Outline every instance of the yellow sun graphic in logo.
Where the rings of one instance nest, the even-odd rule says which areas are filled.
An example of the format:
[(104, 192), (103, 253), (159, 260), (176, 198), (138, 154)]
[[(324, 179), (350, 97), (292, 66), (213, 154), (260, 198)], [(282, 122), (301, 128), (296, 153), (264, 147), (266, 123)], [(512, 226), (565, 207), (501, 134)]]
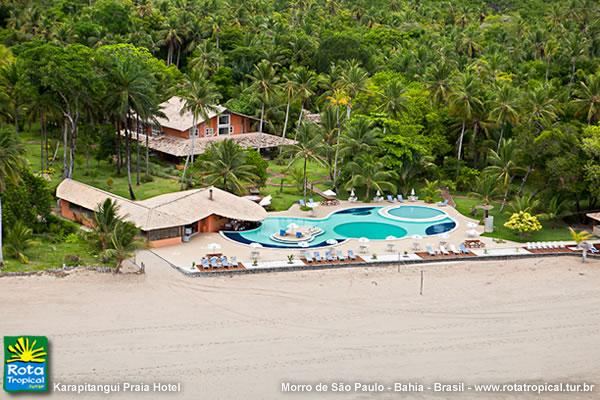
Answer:
[(18, 361), (23, 362), (28, 362), (41, 363), (47, 360), (43, 357), (47, 355), (47, 354), (42, 347), (35, 348), (36, 343), (35, 339), (31, 344), (29, 339), (19, 338), (15, 346), (9, 345), (8, 348), (9, 352), (12, 353), (11, 358), (7, 360), (7, 363), (16, 362)]

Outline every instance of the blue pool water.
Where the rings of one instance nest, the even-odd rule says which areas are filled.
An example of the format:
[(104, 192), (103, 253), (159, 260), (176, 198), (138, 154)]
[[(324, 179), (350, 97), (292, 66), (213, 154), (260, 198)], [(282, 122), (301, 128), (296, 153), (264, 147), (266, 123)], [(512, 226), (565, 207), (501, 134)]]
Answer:
[(436, 218), (446, 214), (444, 211), (437, 209), (429, 207), (421, 206), (401, 206), (399, 207), (390, 209), (388, 212), (391, 215), (396, 217), (414, 219), (427, 219)]
[[(366, 237), (372, 240), (383, 240), (389, 236), (400, 238), (417, 234), (423, 236), (434, 235), (450, 231), (456, 227), (456, 222), (443, 211), (429, 207), (403, 205), (386, 210), (393, 217), (388, 217), (380, 213), (381, 207), (359, 207), (340, 210), (323, 219), (291, 217), (267, 217), (257, 229), (239, 232), (224, 231), (220, 232), (226, 237), (241, 243), (248, 244), (255, 242), (261, 243), (264, 247), (283, 248), (299, 248), (296, 243), (284, 243), (272, 240), (271, 236), (293, 223), (299, 226), (315, 226), (322, 229), (323, 233), (313, 238), (309, 243), (311, 247), (319, 247), (326, 246), (328, 240), (334, 239), (340, 242), (350, 238)], [(399, 216), (402, 220), (393, 218)]]

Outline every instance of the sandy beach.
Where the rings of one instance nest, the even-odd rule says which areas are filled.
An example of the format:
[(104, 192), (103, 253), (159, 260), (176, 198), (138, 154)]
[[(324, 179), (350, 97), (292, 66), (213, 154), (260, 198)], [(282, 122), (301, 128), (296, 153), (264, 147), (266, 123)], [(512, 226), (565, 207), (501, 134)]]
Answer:
[[(281, 383), (379, 382), (387, 386), (396, 382), (415, 382), (427, 385), (433, 382), (498, 383), (527, 382), (584, 382), (600, 384), (600, 261), (581, 262), (575, 258), (544, 258), (504, 262), (455, 263), (414, 267), (360, 268), (187, 279), (148, 251), (137, 257), (146, 263), (146, 275), (115, 276), (110, 274), (80, 273), (62, 279), (48, 276), (21, 278), (0, 278), (0, 303), (2, 335), (47, 335), (51, 343), (51, 382), (74, 383), (156, 382), (181, 383), (180, 393), (111, 393), (110, 399), (155, 398), (185, 399), (378, 398), (532, 399), (537, 398), (591, 399), (600, 397), (600, 387), (592, 393), (549, 395), (481, 394), (469, 392), (447, 395), (427, 391), (418, 393), (281, 393)], [(54, 393), (49, 398), (102, 398), (99, 394)], [(420, 270), (424, 269), (424, 294), (419, 296)]]

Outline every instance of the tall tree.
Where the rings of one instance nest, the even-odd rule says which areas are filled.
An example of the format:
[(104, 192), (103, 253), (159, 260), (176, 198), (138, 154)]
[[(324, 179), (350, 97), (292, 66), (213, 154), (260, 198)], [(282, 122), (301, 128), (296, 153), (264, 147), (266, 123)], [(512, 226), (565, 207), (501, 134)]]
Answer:
[(296, 143), (287, 147), (286, 152), (291, 156), (291, 160), (287, 168), (291, 168), (297, 161), (302, 160), (303, 166), (303, 196), (305, 203), (307, 198), (308, 182), (307, 168), (309, 160), (321, 165), (323, 164), (321, 153), (321, 149), (323, 145), (322, 139), (315, 124), (311, 122), (303, 121), (297, 130)]
[(575, 98), (574, 102), (578, 107), (580, 113), (585, 114), (588, 125), (590, 125), (600, 120), (600, 73), (592, 75), (588, 75), (585, 80), (580, 82), (580, 88), (575, 93)]
[(451, 114), (460, 120), (461, 124), (461, 128), (458, 143), (457, 159), (462, 159), (462, 149), (467, 123), (473, 120), (474, 115), (478, 112), (478, 108), (483, 107), (483, 101), (481, 98), (479, 82), (473, 74), (469, 72), (459, 75), (454, 87), (449, 98)]
[(133, 190), (131, 172), (131, 122), (134, 113), (142, 118), (142, 120), (149, 120), (151, 111), (155, 109), (155, 105), (157, 102), (151, 75), (134, 59), (127, 57), (120, 57), (120, 55), (115, 55), (115, 57), (109, 62), (107, 72), (109, 79), (109, 90), (108, 105), (118, 119), (121, 125), (124, 129), (126, 148), (126, 164), (129, 194), (131, 199), (135, 199), (135, 194)]
[(195, 72), (187, 75), (180, 89), (180, 95), (183, 100), (183, 107), (180, 113), (190, 112), (193, 117), (193, 126), (189, 133), (191, 137), (191, 145), (182, 176), (182, 187), (184, 184), (189, 160), (193, 165), (195, 150), (195, 138), (199, 135), (198, 128), (198, 120), (206, 122), (210, 121), (209, 114), (218, 112), (217, 104), (221, 97), (213, 83), (206, 79), (202, 72)]
[(495, 89), (492, 101), (492, 108), (490, 112), (491, 118), (499, 125), (501, 130), (496, 151), (499, 151), (501, 143), (503, 139), (505, 129), (507, 125), (515, 125), (519, 122), (518, 96), (516, 90), (511, 86), (506, 84)]
[(20, 178), (20, 171), (26, 164), (24, 157), (25, 149), (10, 129), (2, 128), (0, 131), (0, 268), (4, 263), (2, 247), (2, 195), (8, 182), (17, 182)]
[(255, 167), (247, 162), (247, 155), (243, 148), (231, 139), (227, 139), (222, 141), (212, 143), (200, 157), (199, 162), (200, 173), (205, 182), (231, 192), (240, 194), (244, 192), (245, 185), (256, 182), (260, 179), (256, 174)]
[(259, 132), (263, 132), (266, 105), (270, 100), (275, 90), (275, 86), (278, 80), (275, 69), (271, 63), (266, 60), (262, 60), (259, 64), (255, 65), (252, 74), (248, 77), (252, 82), (252, 86), (258, 94), (260, 99), (261, 105)]

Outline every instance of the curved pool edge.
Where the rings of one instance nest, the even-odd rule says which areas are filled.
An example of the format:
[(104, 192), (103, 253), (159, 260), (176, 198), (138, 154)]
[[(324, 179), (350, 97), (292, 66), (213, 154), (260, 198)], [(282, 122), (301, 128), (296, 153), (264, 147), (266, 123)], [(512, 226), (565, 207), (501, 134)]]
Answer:
[[(402, 222), (414, 222), (433, 223), (447, 219), (454, 223), (454, 227), (450, 230), (438, 233), (428, 234), (423, 238), (434, 238), (446, 234), (450, 234), (456, 231), (461, 225), (458, 219), (444, 210), (430, 205), (422, 204), (404, 204), (407, 206), (430, 208), (443, 213), (430, 219), (414, 219), (391, 216), (380, 214), (383, 209), (387, 210), (400, 207), (402, 205), (394, 204), (387, 206), (376, 204), (366, 204), (364, 205), (353, 205), (349, 207), (333, 210), (323, 217), (318, 217), (287, 215), (268, 215), (267, 218), (276, 219), (294, 219), (306, 221), (324, 221), (332, 217), (333, 215), (342, 211), (353, 209), (367, 209), (380, 208), (377, 212), (380, 216), (391, 221)], [(332, 244), (328, 244), (324, 242), (315, 244), (308, 247), (290, 246), (283, 246), (261, 243), (264, 246), (259, 249), (266, 250), (290, 250), (294, 251), (320, 248), (329, 248), (344, 244), (350, 241), (356, 241), (360, 238), (338, 238), (338, 243)], [(247, 243), (236, 240), (227, 236), (226, 233), (239, 234), (239, 231), (219, 231), (219, 235), (228, 241), (243, 246), (249, 247), (252, 242), (248, 239), (244, 238)], [(391, 240), (391, 241), (412, 240), (412, 235), (408, 235)], [(253, 229), (240, 232), (253, 232), (261, 229), (261, 226)], [(374, 241), (387, 241), (384, 239), (370, 239)]]
[[(446, 218), (450, 218), (454, 220), (446, 211), (431, 206), (421, 205), (397, 205), (397, 204), (381, 208), (378, 212), (382, 217), (387, 218), (391, 220), (402, 222), (421, 222), (425, 223), (434, 222), (440, 221)], [(402, 207), (414, 207), (430, 209), (440, 212), (441, 214), (433, 217), (427, 218), (409, 218), (396, 216), (389, 213), (390, 210), (401, 208)]]

